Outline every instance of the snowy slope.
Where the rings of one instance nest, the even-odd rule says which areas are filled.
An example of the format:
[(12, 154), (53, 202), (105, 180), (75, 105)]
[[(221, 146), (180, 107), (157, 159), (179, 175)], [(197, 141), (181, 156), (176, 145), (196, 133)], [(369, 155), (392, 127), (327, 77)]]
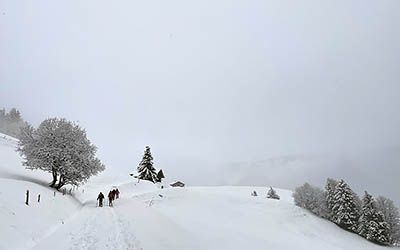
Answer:
[[(46, 187), (48, 175), (24, 170), (20, 164), (21, 158), (14, 152), (16, 141), (9, 139), (0, 141), (0, 191), (0, 249), (31, 249), (36, 250), (57, 249), (61, 250), (82, 249), (94, 249), (98, 250), (119, 249), (173, 250), (202, 249), (218, 250), (223, 249), (281, 249), (372, 250), (385, 248), (373, 244), (354, 234), (342, 230), (333, 224), (317, 217), (294, 205), (291, 196), (291, 191), (276, 189), (281, 197), (280, 201), (265, 199), (267, 187), (234, 187), (230, 186), (214, 187), (159, 188), (147, 182), (138, 183), (127, 175), (116, 175), (109, 169), (99, 176), (92, 178), (89, 182), (74, 193), (74, 198), (57, 194), (54, 198), (53, 191)], [(115, 201), (114, 207), (97, 207), (96, 199), (98, 192), (102, 191), (105, 195), (115, 185), (121, 190), (121, 198)], [(39, 204), (32, 201), (29, 207), (23, 204), (23, 196), (26, 189), (30, 189), (33, 194), (42, 193), (42, 202)], [(249, 194), (255, 189), (260, 196), (254, 197)]]
[[(293, 205), (290, 191), (282, 190), (277, 190), (281, 197), (280, 201), (265, 199), (266, 188), (260, 187), (204, 187), (156, 189), (148, 185), (130, 183), (119, 187), (123, 196), (116, 201), (114, 207), (97, 208), (94, 202), (88, 203), (78, 215), (67, 222), (65, 226), (37, 245), (34, 249), (53, 249), (56, 245), (58, 249), (175, 249), (308, 249), (344, 249), (355, 250), (362, 249), (371, 250), (385, 248), (373, 244), (356, 235), (340, 229), (332, 223), (316, 217), (304, 210)], [(252, 190), (256, 190), (260, 195), (256, 197), (249, 196)]]
[[(58, 192), (54, 197), (54, 191), (47, 187), (47, 182), (50, 180), (47, 174), (26, 170), (21, 164), (21, 159), (15, 151), (17, 140), (11, 137), (0, 134), (0, 220), (1, 224), (0, 229), (0, 249), (29, 249), (35, 245), (47, 234), (50, 234), (64, 224), (64, 220), (81, 208), (80, 202), (68, 196), (63, 196)], [(31, 198), (29, 206), (25, 205), (25, 191), (29, 189)], [(36, 202), (37, 197), (39, 193), (41, 196), (41, 203)]]

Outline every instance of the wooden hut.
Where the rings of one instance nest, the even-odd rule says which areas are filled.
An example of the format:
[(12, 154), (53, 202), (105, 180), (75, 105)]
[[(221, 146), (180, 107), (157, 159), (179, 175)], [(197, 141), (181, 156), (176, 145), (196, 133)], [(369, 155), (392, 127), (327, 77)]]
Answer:
[(182, 182), (180, 181), (176, 181), (172, 183), (169, 185), (172, 187), (183, 187), (186, 185)]

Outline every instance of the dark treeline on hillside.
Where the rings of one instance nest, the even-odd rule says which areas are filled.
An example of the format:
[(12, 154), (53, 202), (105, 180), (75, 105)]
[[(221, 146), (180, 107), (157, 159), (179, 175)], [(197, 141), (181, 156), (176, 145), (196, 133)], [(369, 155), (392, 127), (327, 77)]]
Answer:
[(0, 133), (3, 133), (13, 137), (18, 138), (20, 137), (21, 129), (23, 127), (29, 124), (23, 120), (20, 111), (19, 111), (15, 108), (10, 109), (8, 113), (4, 108), (0, 110)]
[(310, 211), (318, 216), (329, 220), (346, 230), (356, 233), (370, 241), (383, 245), (400, 245), (400, 215), (399, 210), (394, 204), (392, 200), (382, 196), (374, 197), (366, 192), (361, 200), (344, 180), (337, 180), (328, 178), (326, 183), (325, 190), (311, 185), (307, 183), (301, 186), (296, 188), (293, 194), (295, 204)]

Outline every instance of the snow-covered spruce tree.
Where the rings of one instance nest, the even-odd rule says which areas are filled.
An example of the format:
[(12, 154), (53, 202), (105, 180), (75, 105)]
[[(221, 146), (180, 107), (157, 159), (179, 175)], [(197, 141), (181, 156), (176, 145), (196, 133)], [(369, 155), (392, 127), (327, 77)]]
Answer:
[(280, 197), (272, 187), (271, 186), (267, 194), (267, 198), (274, 199), (275, 199), (279, 200), (280, 198)]
[(363, 202), (359, 228), (359, 234), (369, 240), (376, 243), (381, 244), (389, 244), (389, 229), (388, 225), (385, 220), (383, 213), (378, 210), (375, 202), (372, 196), (366, 192), (361, 202)]
[(138, 179), (141, 180), (145, 180), (150, 181), (154, 183), (157, 182), (157, 174), (155, 169), (153, 166), (153, 159), (152, 155), (150, 151), (150, 147), (146, 146), (142, 160), (139, 165), (137, 169), (138, 171)]
[(383, 213), (386, 222), (387, 222), (389, 229), (389, 241), (391, 245), (396, 245), (400, 244), (400, 216), (399, 209), (395, 206), (393, 201), (387, 198), (382, 196), (378, 196), (376, 199), (376, 203), (377, 207), (378, 210)]
[(22, 128), (18, 150), (25, 160), (23, 164), (29, 169), (39, 169), (51, 173), (53, 178), (50, 186), (58, 189), (67, 184), (78, 185), (87, 181), (92, 176), (104, 170), (104, 165), (95, 156), (97, 148), (87, 139), (86, 132), (76, 124), (65, 119), (51, 118), (42, 122), (36, 130), (30, 126)]
[(338, 181), (334, 179), (328, 177), (325, 188), (326, 200), (326, 206), (328, 213), (328, 219), (332, 221), (335, 221), (335, 213), (333, 213), (334, 199), (334, 195), (336, 190), (336, 186), (338, 183)]
[(296, 188), (293, 194), (294, 201), (297, 206), (304, 208), (310, 211), (320, 217), (324, 218), (328, 218), (328, 212), (326, 206), (326, 198), (325, 194), (323, 190), (317, 187), (315, 187), (307, 183), (306, 183), (301, 186)]
[(334, 195), (333, 200), (333, 204), (332, 211), (334, 220), (333, 220), (336, 224), (345, 229), (350, 230), (354, 232), (358, 232), (358, 221), (360, 216), (360, 212), (358, 204), (358, 198), (348, 185), (343, 181), (345, 180), (340, 180), (336, 186)]

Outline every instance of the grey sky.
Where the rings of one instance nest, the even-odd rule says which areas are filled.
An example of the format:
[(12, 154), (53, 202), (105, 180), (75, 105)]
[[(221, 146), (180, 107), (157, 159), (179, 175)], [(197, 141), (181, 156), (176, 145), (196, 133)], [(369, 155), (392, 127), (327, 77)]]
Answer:
[(195, 176), (198, 169), (239, 161), (249, 161), (282, 155), (361, 151), (397, 147), (400, 140), (400, 1), (160, 1), (28, 1), (0, 0), (0, 106), (19, 108), (26, 119), (36, 125), (46, 117), (58, 116), (77, 121), (87, 129), (89, 137), (99, 148), (99, 157), (110, 167), (125, 169), (134, 168), (139, 161), (145, 145), (152, 146), (156, 165), (176, 174), (180, 168)]

